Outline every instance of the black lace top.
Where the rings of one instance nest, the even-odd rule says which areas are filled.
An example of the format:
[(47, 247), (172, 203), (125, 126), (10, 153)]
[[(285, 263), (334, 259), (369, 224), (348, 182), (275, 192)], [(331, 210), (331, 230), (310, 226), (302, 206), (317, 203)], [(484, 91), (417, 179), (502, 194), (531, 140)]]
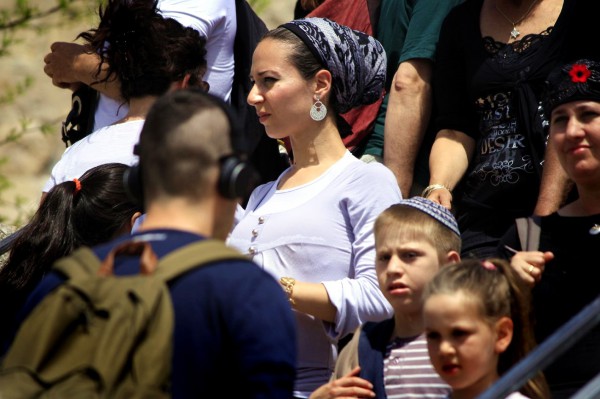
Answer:
[(538, 34), (530, 34), (525, 36), (521, 39), (508, 44), (503, 42), (498, 41), (491, 37), (487, 36), (482, 39), (484, 49), (493, 57), (495, 62), (506, 65), (516, 63), (522, 54), (530, 49), (540, 45), (543, 40), (552, 33), (553, 27), (550, 27)]
[[(508, 227), (514, 218), (531, 214), (537, 198), (547, 135), (547, 119), (541, 110), (540, 99), (546, 76), (558, 64), (564, 63), (574, 57), (600, 55), (600, 47), (591, 40), (582, 40), (582, 34), (587, 38), (598, 37), (596, 23), (581, 27), (578, 22), (590, 12), (589, 7), (599, 8), (600, 1), (589, 3), (579, 0), (567, 0), (555, 25), (538, 34), (530, 34), (511, 44), (498, 42), (489, 37), (482, 38), (479, 23), (479, 17), (483, 0), (468, 0), (450, 13), (442, 27), (434, 76), (434, 96), (437, 107), (436, 130), (451, 129), (461, 131), (476, 140), (476, 150), (462, 184), (454, 193), (461, 198), (459, 212), (473, 212), (487, 216), (469, 218), (485, 226), (491, 216)], [(462, 225), (461, 230), (470, 227)]]

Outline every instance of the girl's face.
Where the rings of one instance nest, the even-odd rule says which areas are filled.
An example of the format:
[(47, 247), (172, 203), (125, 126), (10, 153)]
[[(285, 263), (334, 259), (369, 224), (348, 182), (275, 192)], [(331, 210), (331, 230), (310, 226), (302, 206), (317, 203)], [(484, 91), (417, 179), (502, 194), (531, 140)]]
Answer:
[(596, 184), (600, 179), (600, 103), (592, 101), (574, 101), (557, 107), (552, 111), (550, 129), (551, 139), (556, 150), (561, 164), (569, 176), (578, 184)]
[(304, 130), (310, 119), (309, 113), (313, 102), (315, 83), (311, 80), (306, 80), (288, 59), (291, 48), (289, 44), (268, 38), (259, 43), (254, 53), (251, 71), (251, 77), (254, 81), (254, 85), (247, 99), (248, 103), (255, 107), (259, 120), (265, 127), (266, 132), (269, 137), (278, 139), (293, 135)]
[[(470, 299), (462, 291), (454, 294), (434, 294), (427, 299), (424, 305), (424, 322), (430, 358), (434, 367), (442, 379), (452, 387), (454, 399), (475, 398), (498, 379), (497, 367), (499, 354), (507, 348), (512, 336), (512, 321), (506, 317), (501, 318), (495, 325), (491, 325), (483, 319), (480, 311), (474, 301)], [(508, 337), (506, 327), (510, 327), (510, 333)]]

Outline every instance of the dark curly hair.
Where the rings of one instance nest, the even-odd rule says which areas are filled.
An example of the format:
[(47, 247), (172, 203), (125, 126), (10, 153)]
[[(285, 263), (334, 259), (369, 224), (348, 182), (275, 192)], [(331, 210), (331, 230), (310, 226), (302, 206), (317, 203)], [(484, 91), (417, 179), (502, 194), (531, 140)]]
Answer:
[(94, 83), (101, 83), (116, 80), (120, 82), (121, 97), (127, 102), (132, 98), (150, 95), (158, 96), (166, 92), (172, 83), (183, 79), (186, 75), (190, 75), (189, 86), (199, 86), (202, 82), (202, 76), (206, 69), (205, 51), (205, 39), (194, 29), (184, 27), (174, 19), (162, 17), (157, 8), (157, 0), (109, 0), (104, 7), (99, 8), (100, 23), (97, 28), (79, 34), (87, 43), (92, 51), (101, 57), (96, 77), (104, 76)]

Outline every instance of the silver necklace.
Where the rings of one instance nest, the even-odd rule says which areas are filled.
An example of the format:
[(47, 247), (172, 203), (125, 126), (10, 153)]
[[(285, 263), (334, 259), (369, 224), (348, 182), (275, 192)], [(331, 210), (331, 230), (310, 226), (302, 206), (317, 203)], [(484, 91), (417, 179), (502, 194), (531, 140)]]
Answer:
[(514, 21), (507, 16), (497, 5), (497, 2), (493, 3), (496, 9), (513, 27), (512, 31), (511, 31), (510, 35), (512, 39), (516, 39), (522, 33), (517, 29), (517, 25), (521, 23), (530, 13), (532, 11), (533, 7), (539, 0), (533, 0), (527, 10), (518, 20)]

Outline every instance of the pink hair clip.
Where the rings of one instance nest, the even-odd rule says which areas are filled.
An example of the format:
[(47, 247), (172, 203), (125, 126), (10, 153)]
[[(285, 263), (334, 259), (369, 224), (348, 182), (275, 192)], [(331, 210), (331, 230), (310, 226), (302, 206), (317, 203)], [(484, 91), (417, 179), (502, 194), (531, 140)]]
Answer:
[(483, 260), (481, 263), (484, 268), (488, 270), (497, 270), (496, 266), (490, 261), (488, 260)]

